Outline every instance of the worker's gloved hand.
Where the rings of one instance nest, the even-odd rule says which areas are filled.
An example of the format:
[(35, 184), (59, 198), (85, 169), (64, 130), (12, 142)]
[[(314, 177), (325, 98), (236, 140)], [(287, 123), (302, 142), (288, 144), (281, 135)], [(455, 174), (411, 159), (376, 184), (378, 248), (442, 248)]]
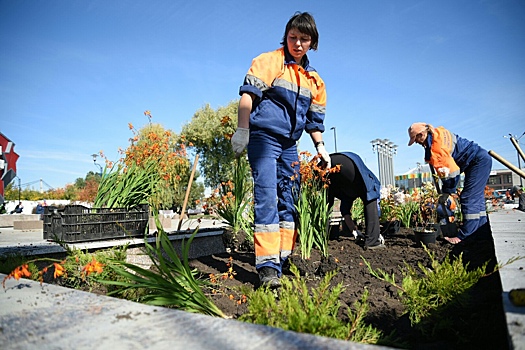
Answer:
[(231, 139), (231, 141), (232, 147), (234, 152), (237, 157), (241, 155), (241, 154), (248, 144), (249, 142), (249, 129), (247, 128), (241, 128), (239, 127), (234, 134)]
[(326, 165), (326, 169), (329, 169), (331, 166), (331, 160), (329, 155), (325, 148), (324, 143), (319, 143), (316, 147), (316, 149), (318, 153), (319, 154)]
[(446, 206), (447, 202), (448, 198), (449, 198), (449, 194), (448, 193), (444, 193), (440, 195), (438, 199), (438, 203), (441, 204), (445, 204)]

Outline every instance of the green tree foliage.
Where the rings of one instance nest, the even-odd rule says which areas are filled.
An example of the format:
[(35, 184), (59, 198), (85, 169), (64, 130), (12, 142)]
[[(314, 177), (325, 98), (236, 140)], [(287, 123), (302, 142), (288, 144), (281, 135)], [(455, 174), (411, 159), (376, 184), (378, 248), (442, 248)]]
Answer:
[(182, 144), (186, 143), (188, 147), (193, 149), (200, 157), (199, 162), (200, 168), (205, 178), (204, 183), (207, 187), (215, 188), (233, 177), (233, 162), (235, 157), (230, 142), (231, 136), (235, 131), (237, 124), (237, 115), (238, 101), (232, 101), (225, 107), (220, 107), (215, 111), (207, 104), (196, 112), (189, 123), (184, 125), (178, 142)]

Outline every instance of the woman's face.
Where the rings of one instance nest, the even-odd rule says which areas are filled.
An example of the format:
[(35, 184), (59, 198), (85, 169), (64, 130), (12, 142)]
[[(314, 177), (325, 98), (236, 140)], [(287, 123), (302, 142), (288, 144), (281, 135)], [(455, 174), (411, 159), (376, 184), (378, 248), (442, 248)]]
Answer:
[(288, 50), (296, 62), (300, 64), (304, 55), (309, 51), (311, 43), (311, 36), (307, 34), (301, 32), (295, 28), (289, 30), (287, 37), (287, 46)]
[(421, 144), (419, 145), (424, 145), (425, 142), (427, 138), (427, 134), (428, 134), (427, 130), (424, 130), (416, 135), (415, 142), (416, 143)]

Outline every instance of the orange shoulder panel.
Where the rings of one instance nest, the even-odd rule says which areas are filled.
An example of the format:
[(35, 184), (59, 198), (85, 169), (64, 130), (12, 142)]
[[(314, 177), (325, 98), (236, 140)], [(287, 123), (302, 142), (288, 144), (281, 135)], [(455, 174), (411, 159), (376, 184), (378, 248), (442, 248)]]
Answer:
[(267, 86), (271, 86), (274, 79), (283, 74), (284, 68), (284, 53), (282, 48), (271, 52), (267, 52), (260, 55), (253, 59), (252, 64), (247, 74), (252, 75), (263, 81)]
[(441, 178), (445, 178), (449, 177), (449, 174), (455, 174), (459, 172), (459, 168), (455, 162), (452, 156), (454, 145), (452, 133), (443, 127), (437, 127), (439, 128), (434, 128), (432, 136), (431, 156), (430, 163), (436, 170), (436, 171)]

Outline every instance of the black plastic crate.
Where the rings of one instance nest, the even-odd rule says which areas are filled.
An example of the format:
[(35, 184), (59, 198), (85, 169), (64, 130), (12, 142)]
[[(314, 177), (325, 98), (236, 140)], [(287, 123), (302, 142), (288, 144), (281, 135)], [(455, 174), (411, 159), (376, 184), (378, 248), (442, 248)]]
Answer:
[(44, 239), (49, 240), (56, 240), (68, 243), (94, 241), (119, 238), (136, 237), (144, 236), (148, 227), (149, 209), (148, 205), (142, 205), (138, 209), (110, 208), (90, 208), (79, 205), (68, 205), (61, 209), (54, 207), (46, 207), (44, 215), (43, 232)]

